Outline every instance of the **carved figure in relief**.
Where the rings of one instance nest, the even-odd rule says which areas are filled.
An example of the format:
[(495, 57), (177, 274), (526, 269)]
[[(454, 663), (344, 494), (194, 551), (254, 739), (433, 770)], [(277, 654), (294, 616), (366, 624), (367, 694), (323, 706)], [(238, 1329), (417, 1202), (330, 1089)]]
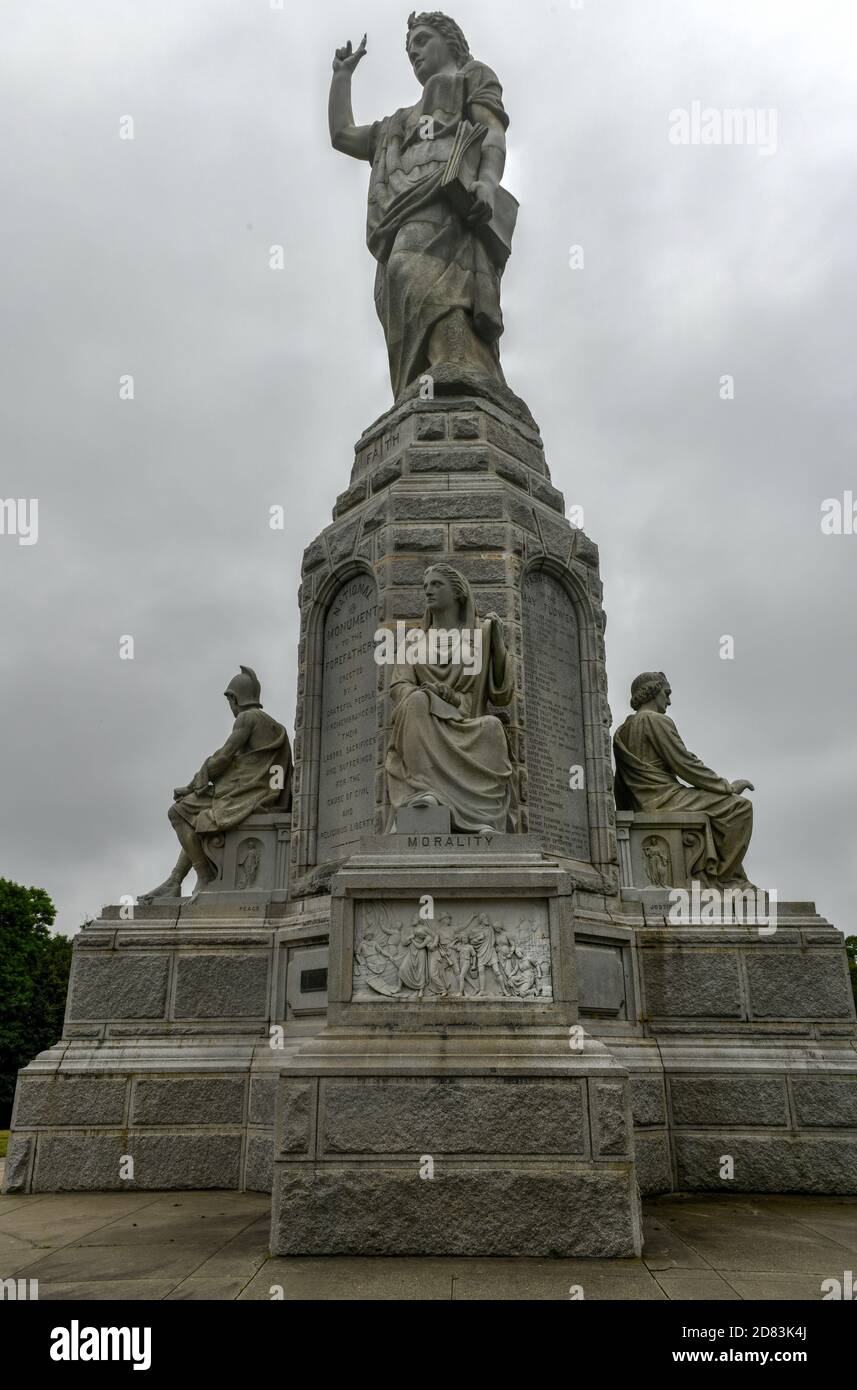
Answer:
[(502, 966), (510, 991), (520, 998), (539, 994), (541, 989), (542, 969), (540, 962), (524, 951), (507, 931), (499, 938), (498, 950)]
[(457, 960), (453, 957), (451, 935), (452, 919), (450, 913), (444, 913), (439, 920), (439, 928), (436, 946), (429, 951), (429, 973), (431, 982), (436, 992), (443, 996), (450, 992), (449, 972), (456, 974)]
[(641, 847), (645, 862), (645, 870), (648, 881), (655, 886), (668, 886), (672, 883), (671, 860), (668, 844), (659, 836), (648, 836), (643, 842)]
[(402, 944), (405, 949), (405, 955), (399, 966), (400, 984), (407, 989), (415, 990), (421, 1000), (430, 982), (429, 953), (438, 949), (438, 936), (418, 918), (402, 936)]
[(474, 993), (478, 987), (477, 957), (476, 948), (465, 938), (456, 938), (452, 945), (457, 957), (458, 996), (462, 997), (466, 996), (466, 987), (469, 981)]
[(460, 972), (460, 980), (466, 980), (475, 973), (478, 984), (475, 993), (479, 996), (485, 996), (486, 970), (491, 970), (503, 995), (511, 991), (501, 968), (496, 945), (496, 929), (485, 913), (479, 913), (470, 919), (464, 932), (463, 939), (472, 950), (467, 953), (470, 963), (467, 971)]
[(383, 941), (377, 939), (375, 931), (371, 928), (367, 928), (355, 952), (355, 978), (360, 980), (375, 992), (390, 996), (397, 994), (401, 985), (398, 968)]
[(254, 884), (261, 864), (261, 857), (259, 853), (259, 842), (254, 839), (243, 842), (238, 851), (237, 858), (236, 886), (239, 890), (248, 889)]
[[(364, 988), (386, 996), (421, 1000), (443, 998), (453, 993), (461, 998), (536, 998), (548, 973), (549, 952), (544, 933), (531, 922), (521, 920), (516, 928), (498, 928), (485, 911), (473, 914), (456, 929), (450, 912), (443, 913), (436, 924), (415, 915), (407, 926), (395, 922), (386, 903), (365, 904), (363, 928), (355, 943), (353, 974), (356, 993)], [(485, 985), (493, 978), (494, 988), (489, 995)]]

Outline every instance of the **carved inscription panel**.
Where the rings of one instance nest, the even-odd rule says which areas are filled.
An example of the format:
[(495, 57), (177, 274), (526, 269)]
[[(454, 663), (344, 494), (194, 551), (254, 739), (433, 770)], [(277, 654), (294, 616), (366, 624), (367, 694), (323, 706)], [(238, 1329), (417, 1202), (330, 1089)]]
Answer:
[(585, 754), (578, 625), (572, 601), (562, 584), (547, 572), (536, 570), (525, 576), (522, 592), (523, 610), (529, 824), (530, 833), (542, 836), (545, 847), (583, 861), (591, 860), (587, 797), (584, 777)]
[(364, 835), (373, 833), (375, 826), (374, 783), (375, 768), (377, 667), (373, 659), (374, 635), (377, 625), (377, 587), (373, 577), (362, 574), (347, 582), (339, 591), (328, 609), (324, 629), (318, 813), (317, 858), (318, 863), (341, 857)]

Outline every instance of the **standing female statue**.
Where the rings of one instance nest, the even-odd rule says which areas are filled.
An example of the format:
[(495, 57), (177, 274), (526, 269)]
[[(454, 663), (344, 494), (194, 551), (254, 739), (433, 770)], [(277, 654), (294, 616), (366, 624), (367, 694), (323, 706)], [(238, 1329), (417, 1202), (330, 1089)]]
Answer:
[(512, 662), (508, 659), (501, 620), (494, 613), (478, 618), (471, 588), (465, 577), (450, 565), (438, 564), (425, 571), (423, 584), (427, 606), (421, 626), (426, 633), (465, 634), (446, 643), (453, 657), (461, 654), (459, 648), (481, 651), (481, 660), (472, 664), (453, 659), (435, 664), (402, 662), (394, 666), (391, 683), (393, 725), (386, 758), (387, 787), (393, 814), (403, 806), (438, 805), (449, 807), (454, 830), (480, 833), (509, 831), (512, 768), (504, 726), (497, 717), (488, 713), (488, 703), (503, 707), (513, 699)]
[[(508, 124), (499, 81), (491, 69), (472, 58), (460, 26), (438, 11), (409, 16), (406, 51), (423, 90), (421, 101), (371, 125), (355, 125), (351, 101), (351, 76), (366, 52), (366, 36), (354, 52), (350, 42), (335, 55), (329, 102), (330, 135), (334, 149), (372, 164), (368, 198), (367, 245), (378, 262), (374, 302), (385, 333), (394, 398), (398, 399), (424, 373), (486, 377), (505, 386), (499, 360), (499, 340), (503, 327), (500, 305), (500, 278), (508, 249), (499, 253), (484, 228), (504, 223), (507, 242), (512, 233), (508, 220), (514, 201), (500, 186), (505, 162), (505, 130)], [(457, 210), (441, 183), (461, 122), (488, 129), (476, 153), (475, 179), (469, 180), (464, 216)]]

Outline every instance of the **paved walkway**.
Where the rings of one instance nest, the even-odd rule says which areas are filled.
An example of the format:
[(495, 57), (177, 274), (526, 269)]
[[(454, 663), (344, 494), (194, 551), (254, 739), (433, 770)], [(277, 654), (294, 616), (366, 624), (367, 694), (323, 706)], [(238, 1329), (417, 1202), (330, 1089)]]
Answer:
[(216, 1192), (158, 1193), (140, 1192), (0, 1196), (0, 1278), (37, 1279), (39, 1300), (155, 1299), (356, 1299), (567, 1300), (572, 1286), (579, 1286), (588, 1300), (820, 1300), (822, 1280), (857, 1272), (857, 1199), (753, 1196), (689, 1196), (652, 1199), (645, 1204), (645, 1250), (641, 1260), (271, 1258), (267, 1252), (269, 1199), (265, 1195)]

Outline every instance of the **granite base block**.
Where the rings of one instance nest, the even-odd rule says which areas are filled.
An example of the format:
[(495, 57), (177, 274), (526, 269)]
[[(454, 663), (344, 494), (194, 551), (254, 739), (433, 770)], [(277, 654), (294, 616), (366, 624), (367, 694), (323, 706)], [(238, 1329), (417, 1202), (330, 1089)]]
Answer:
[(674, 1190), (669, 1134), (664, 1130), (644, 1132), (635, 1131), (634, 1144), (636, 1171), (641, 1196), (648, 1196), (670, 1192)]
[[(857, 1189), (857, 1136), (816, 1137), (802, 1133), (783, 1135), (748, 1135), (725, 1131), (718, 1134), (676, 1134), (674, 1138), (678, 1189), (692, 1191), (736, 1191), (770, 1193), (803, 1193), (853, 1195)], [(730, 1170), (725, 1159), (733, 1160), (733, 1177), (723, 1176)]]
[(240, 1185), (241, 1133), (226, 1135), (211, 1132), (162, 1134), (155, 1135), (130, 1131), (115, 1136), (89, 1131), (61, 1133), (55, 1132), (38, 1135), (33, 1189), (41, 1192), (117, 1190), (235, 1189)]
[(277, 1255), (434, 1255), (628, 1258), (640, 1253), (639, 1220), (632, 1164), (594, 1171), (584, 1165), (555, 1160), (541, 1164), (438, 1161), (432, 1179), (420, 1178), (420, 1163), (377, 1165), (317, 1165), (310, 1163), (275, 1164), (271, 1249)]

